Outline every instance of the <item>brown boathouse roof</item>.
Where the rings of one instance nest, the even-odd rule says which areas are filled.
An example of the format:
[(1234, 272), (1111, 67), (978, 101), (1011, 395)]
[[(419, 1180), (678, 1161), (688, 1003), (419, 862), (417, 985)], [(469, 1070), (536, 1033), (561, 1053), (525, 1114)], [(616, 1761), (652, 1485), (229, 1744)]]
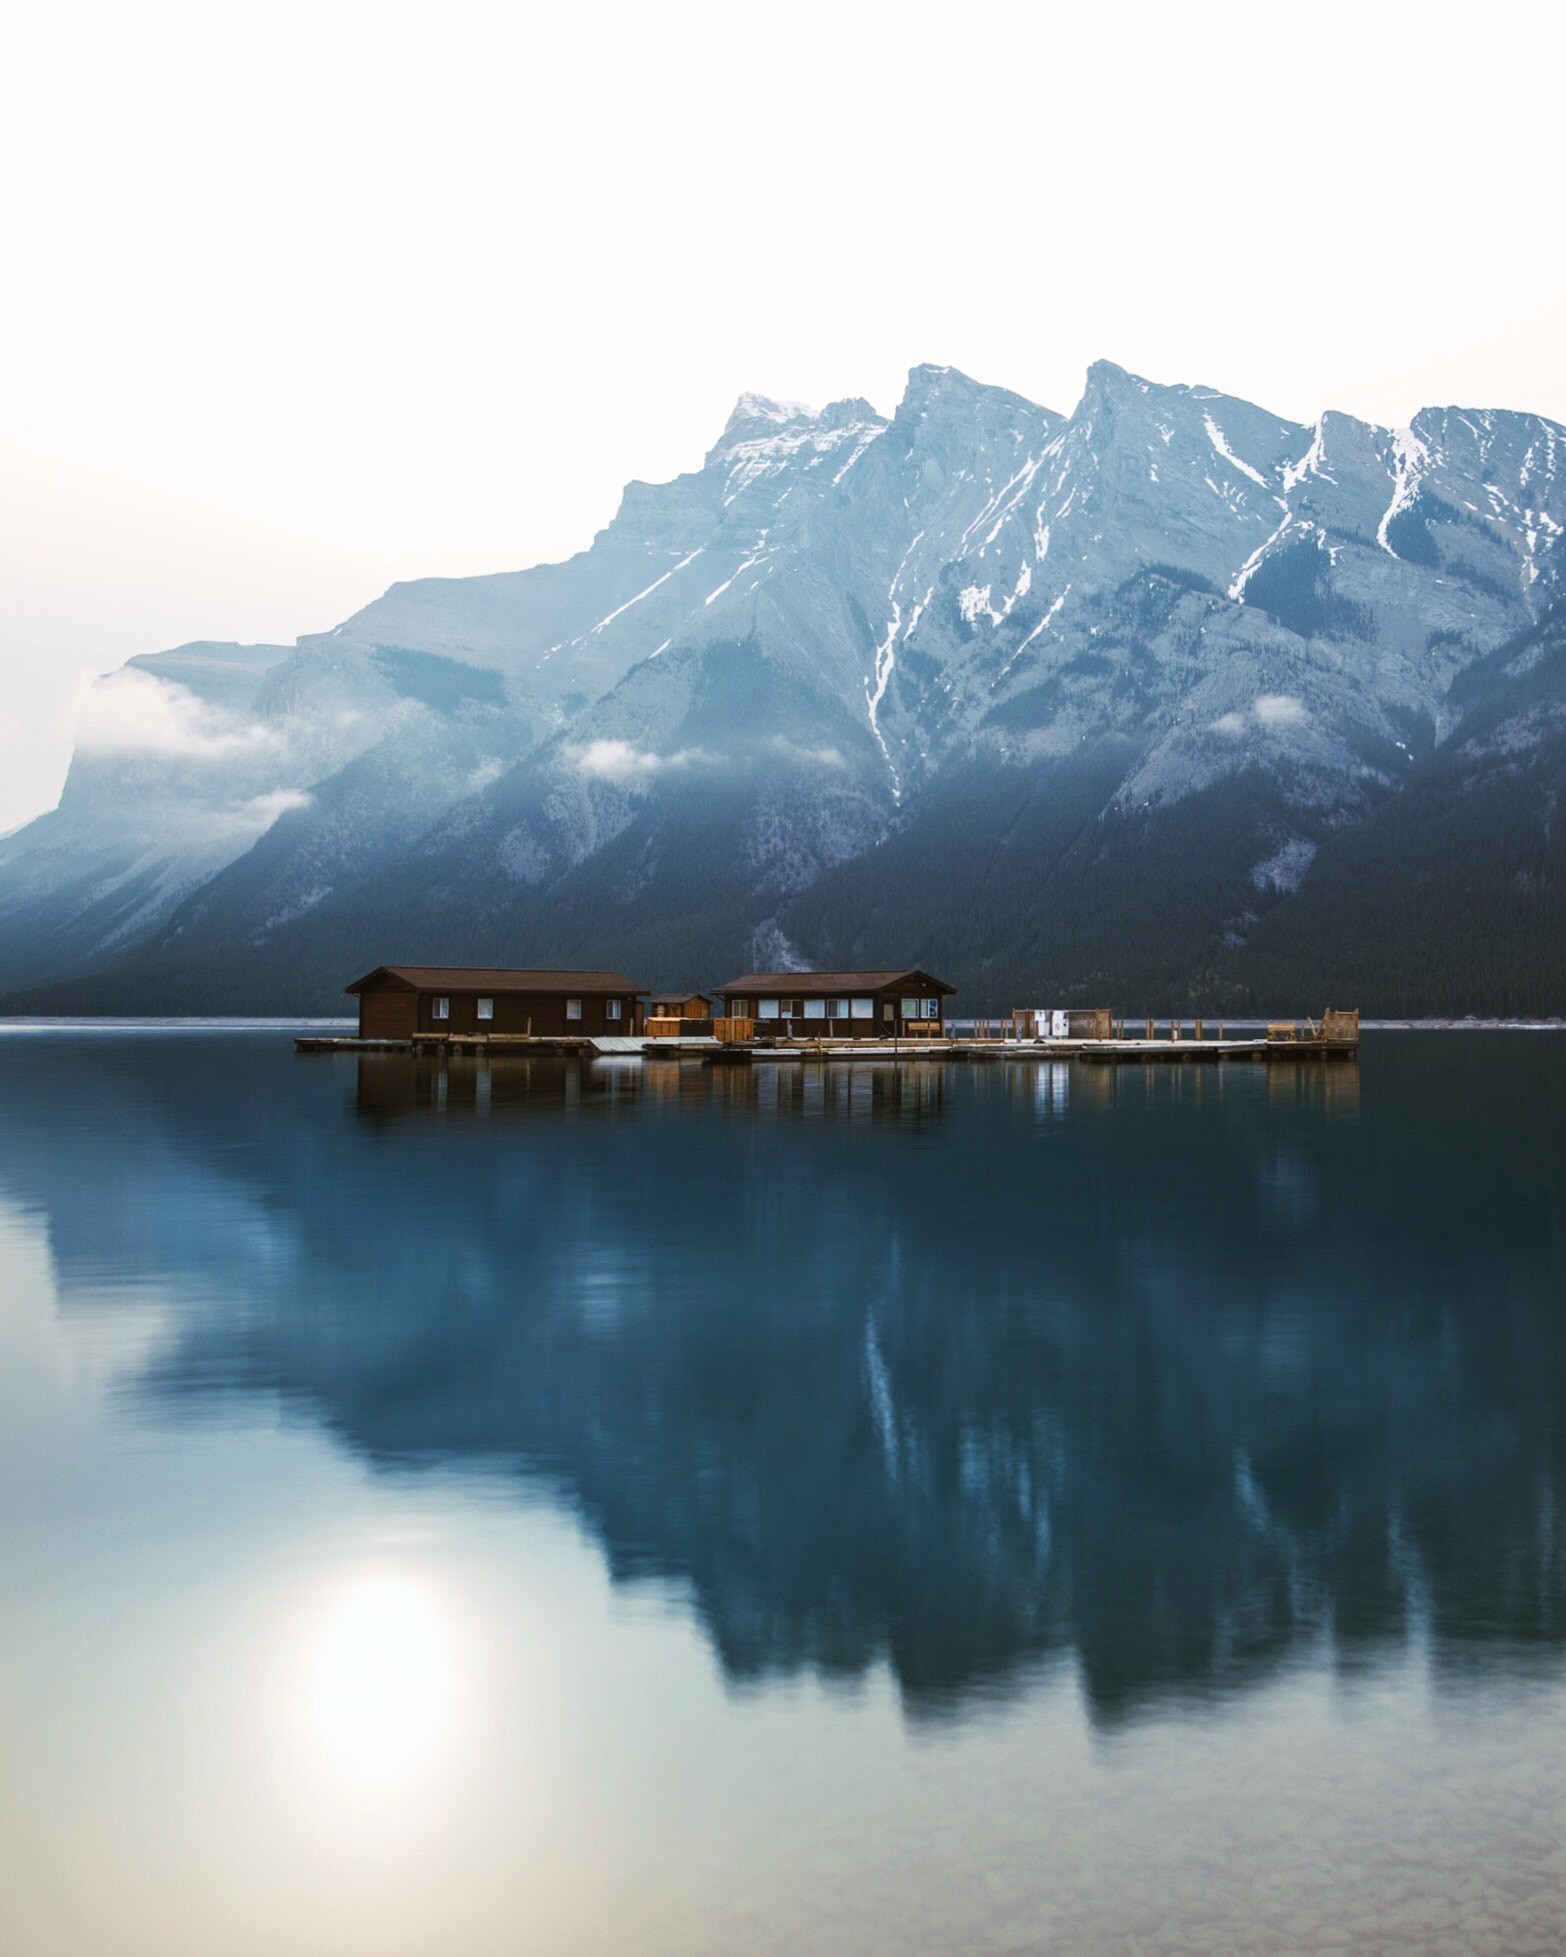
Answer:
[(719, 994), (765, 996), (780, 994), (804, 996), (815, 993), (838, 995), (867, 995), (894, 988), (906, 982), (916, 981), (928, 991), (947, 995), (954, 994), (957, 988), (935, 978), (921, 968), (843, 972), (816, 972), (754, 973), (729, 981), (717, 988)]
[(375, 984), (385, 983), (421, 992), (500, 994), (642, 995), (647, 989), (614, 972), (588, 970), (533, 970), (382, 965), (344, 988), (347, 993), (356, 994)]

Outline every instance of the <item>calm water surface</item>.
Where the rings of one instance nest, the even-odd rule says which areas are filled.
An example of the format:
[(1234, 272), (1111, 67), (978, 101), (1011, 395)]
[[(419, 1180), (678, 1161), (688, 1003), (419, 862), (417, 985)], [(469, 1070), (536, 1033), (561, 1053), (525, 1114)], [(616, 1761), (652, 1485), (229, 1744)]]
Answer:
[(1558, 1952), (1566, 1945), (1566, 1038), (1509, 1033), (1368, 1035), (1359, 1069), (594, 1065), (297, 1057), (279, 1032), (57, 1032), (0, 1035), (0, 1939), (7, 1957), (487, 1953)]

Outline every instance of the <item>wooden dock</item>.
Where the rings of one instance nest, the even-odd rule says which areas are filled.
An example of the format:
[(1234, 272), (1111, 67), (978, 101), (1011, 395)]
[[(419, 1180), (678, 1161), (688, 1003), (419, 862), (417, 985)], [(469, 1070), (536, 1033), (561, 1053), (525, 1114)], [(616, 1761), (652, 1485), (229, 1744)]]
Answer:
[(731, 1063), (771, 1062), (1010, 1061), (1023, 1063), (1078, 1060), (1091, 1065), (1211, 1065), (1225, 1062), (1299, 1064), (1356, 1061), (1359, 1041), (1318, 1037), (1041, 1039), (795, 1040), (768, 1042), (721, 1042), (712, 1038), (695, 1039), (476, 1037), (393, 1039), (300, 1035), (293, 1041), (299, 1053), (423, 1053), (433, 1058), (453, 1055), (491, 1059), (552, 1057), (690, 1060)]
[(1090, 1064), (1199, 1064), (1225, 1061), (1301, 1063), (1358, 1060), (1358, 1041), (1300, 1040), (1255, 1039), (1193, 1040), (1133, 1040), (1084, 1043), (1077, 1056)]
[(591, 1038), (562, 1038), (509, 1035), (438, 1036), (421, 1034), (406, 1038), (364, 1038), (351, 1035), (329, 1036), (295, 1036), (294, 1045), (299, 1053), (351, 1052), (356, 1053), (423, 1053), (435, 1056), (458, 1054), (499, 1058), (512, 1055), (527, 1057), (550, 1054), (590, 1055), (597, 1045)]

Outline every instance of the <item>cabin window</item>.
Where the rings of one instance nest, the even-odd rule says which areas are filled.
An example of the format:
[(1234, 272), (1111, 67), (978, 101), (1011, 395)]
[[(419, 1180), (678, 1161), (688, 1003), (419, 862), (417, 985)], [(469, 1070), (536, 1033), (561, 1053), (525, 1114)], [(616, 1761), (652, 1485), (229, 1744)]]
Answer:
[(492, 1021), (494, 1017), (494, 1003), (493, 998), (481, 997), (477, 1001), (477, 1020), (482, 1021)]
[(450, 1016), (450, 998), (445, 996), (436, 996), (432, 1004), (432, 1018), (436, 1020), (448, 1020)]
[(621, 1017), (621, 1000), (617, 998), (610, 998), (606, 1001), (605, 1012), (606, 1019), (610, 1021), (618, 1021)]
[(566, 1003), (566, 1021), (580, 1021), (582, 1017), (582, 1002), (580, 998), (567, 998)]
[(831, 998), (826, 1001), (825, 1012), (828, 1019), (836, 1020), (847, 1016), (846, 1002), (841, 999)]
[(804, 1001), (804, 1018), (809, 1019), (822, 1019), (827, 1017), (826, 1007), (828, 1002), (819, 998), (809, 998)]
[(922, 1017), (922, 1001), (917, 999), (904, 997), (901, 1001), (901, 1010), (903, 1018), (910, 1019)]
[(780, 1015), (780, 1002), (775, 999), (761, 999), (759, 1003), (758, 1017), (763, 1020), (776, 1020)]
[(940, 1009), (939, 1000), (935, 998), (928, 998), (924, 1001), (925, 1017), (931, 1020), (938, 1019), (940, 1015)]
[[(728, 1002), (728, 1010), (731, 1017), (750, 1017), (750, 1001), (746, 998), (731, 997)], [(760, 1003), (760, 1017), (775, 1016), (775, 1011), (770, 1015), (767, 1010), (769, 1002), (764, 1001)]]
[(851, 1017), (857, 1019), (872, 1019), (874, 1015), (874, 1003), (872, 998), (865, 997), (851, 999)]

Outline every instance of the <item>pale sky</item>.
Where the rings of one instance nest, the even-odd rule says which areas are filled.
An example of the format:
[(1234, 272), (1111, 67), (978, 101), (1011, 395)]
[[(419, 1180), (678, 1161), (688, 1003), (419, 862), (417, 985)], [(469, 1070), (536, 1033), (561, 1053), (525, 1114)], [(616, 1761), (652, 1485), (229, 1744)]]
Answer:
[(1427, 402), (1530, 408), (1566, 421), (1566, 259), (1559, 246), (1560, 114), (1566, 11), (1552, 4), (1318, 4), (920, 4), (920, 0), (561, 6), (34, 4), (0, 12), (0, 831), (54, 803), (84, 683), (130, 656), (198, 638), (278, 641), (331, 626), (397, 578), (517, 568), (582, 547), (614, 511), (622, 482), (696, 467), (743, 389), (818, 402), (858, 393), (890, 412), (912, 363), (941, 361), (1068, 411), (1100, 355), (1161, 381), (1206, 382), (1305, 421), (1327, 406), (1398, 424)]

